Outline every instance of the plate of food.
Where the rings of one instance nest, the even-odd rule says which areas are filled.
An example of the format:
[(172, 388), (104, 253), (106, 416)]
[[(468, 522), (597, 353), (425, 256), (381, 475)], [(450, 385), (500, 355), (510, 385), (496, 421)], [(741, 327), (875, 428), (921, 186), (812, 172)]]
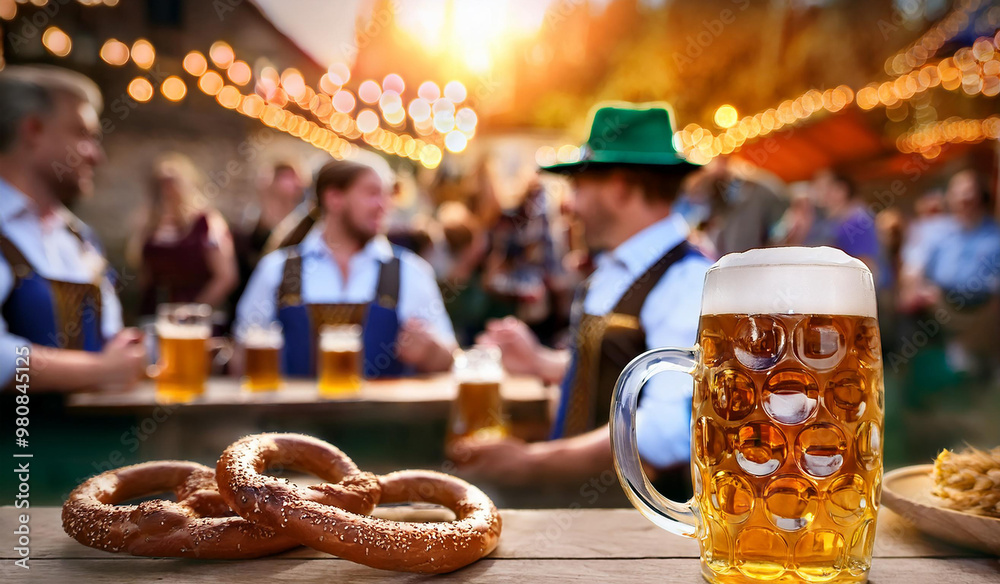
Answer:
[(969, 448), (961, 452), (943, 451), (932, 465), (909, 466), (889, 472), (884, 476), (882, 502), (923, 532), (954, 544), (1000, 556), (1000, 446), (989, 451)]

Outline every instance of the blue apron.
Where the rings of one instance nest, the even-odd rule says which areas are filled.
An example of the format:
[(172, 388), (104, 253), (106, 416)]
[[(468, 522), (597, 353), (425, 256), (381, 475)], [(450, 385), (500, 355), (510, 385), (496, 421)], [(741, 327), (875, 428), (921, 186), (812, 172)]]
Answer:
[(611, 398), (620, 373), (631, 360), (647, 350), (645, 333), (638, 317), (648, 295), (673, 264), (690, 254), (698, 254), (685, 240), (668, 251), (628, 288), (611, 311), (607, 315), (597, 316), (584, 313), (582, 307), (588, 288), (588, 281), (578, 289), (573, 305), (571, 320), (573, 344), (570, 364), (561, 384), (559, 407), (550, 437), (554, 439), (578, 435), (606, 424), (609, 418)]
[[(25, 338), (34, 344), (56, 348), (82, 350), (96, 352), (100, 351), (104, 342), (101, 330), (101, 292), (98, 285), (91, 283), (76, 283), (45, 279), (35, 270), (12, 242), (0, 233), (0, 252), (10, 266), (14, 276), (14, 284), (10, 294), (3, 300), (2, 313), (10, 333)], [(83, 238), (72, 230), (77, 237)]]
[(364, 304), (307, 304), (302, 301), (302, 258), (297, 248), (288, 248), (282, 279), (278, 289), (278, 319), (282, 326), (285, 340), (281, 359), (283, 375), (296, 377), (314, 377), (316, 373), (316, 342), (321, 325), (360, 324), (363, 331), (364, 358), (363, 373), (369, 379), (410, 375), (415, 369), (399, 360), (396, 346), (400, 323), (396, 309), (399, 297), (400, 250), (393, 245), (393, 257), (381, 265), (375, 296), (372, 302)]

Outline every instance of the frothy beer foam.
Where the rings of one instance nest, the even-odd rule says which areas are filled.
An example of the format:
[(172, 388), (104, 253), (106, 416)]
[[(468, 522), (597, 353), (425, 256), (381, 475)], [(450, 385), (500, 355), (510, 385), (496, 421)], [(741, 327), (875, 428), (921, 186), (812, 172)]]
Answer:
[(872, 274), (865, 264), (840, 250), (828, 247), (781, 247), (749, 250), (743, 253), (728, 254), (711, 267), (706, 275), (702, 306), (702, 314), (817, 314), (877, 317), (875, 290)]
[(362, 344), (361, 327), (350, 326), (324, 327), (320, 332), (320, 350), (324, 352), (358, 352), (362, 350)]
[(242, 341), (247, 348), (262, 349), (281, 349), (283, 345), (283, 336), (280, 330), (257, 328), (252, 328), (245, 332)]
[(156, 323), (156, 333), (160, 338), (183, 339), (208, 339), (211, 335), (211, 326), (207, 324), (182, 324), (160, 321)]

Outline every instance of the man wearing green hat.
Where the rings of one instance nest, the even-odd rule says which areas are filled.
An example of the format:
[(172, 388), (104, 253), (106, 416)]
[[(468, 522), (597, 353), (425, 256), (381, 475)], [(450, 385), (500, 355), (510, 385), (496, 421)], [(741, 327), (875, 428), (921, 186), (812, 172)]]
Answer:
[[(513, 373), (530, 374), (561, 386), (561, 397), (551, 441), (530, 444), (511, 438), (489, 442), (468, 440), (457, 444), (450, 454), (465, 472), (511, 483), (580, 482), (613, 468), (607, 421), (613, 389), (621, 370), (628, 362), (648, 349), (665, 346), (691, 346), (695, 341), (704, 275), (711, 263), (687, 244), (687, 223), (671, 209), (683, 178), (698, 167), (685, 161), (674, 149), (671, 110), (661, 105), (616, 104), (599, 107), (593, 115), (591, 132), (578, 161), (544, 167), (544, 171), (567, 175), (574, 190), (573, 210), (584, 227), (586, 242), (596, 257), (596, 269), (577, 291), (572, 315), (573, 345), (569, 352), (543, 348), (522, 322), (512, 318), (490, 323), (479, 341), (500, 346), (506, 368)], [(692, 381), (684, 374), (662, 374), (653, 379), (642, 392), (637, 417), (637, 436), (640, 453), (649, 467), (658, 470), (665, 493), (676, 495), (691, 487), (685, 473), (689, 457), (689, 435)]]

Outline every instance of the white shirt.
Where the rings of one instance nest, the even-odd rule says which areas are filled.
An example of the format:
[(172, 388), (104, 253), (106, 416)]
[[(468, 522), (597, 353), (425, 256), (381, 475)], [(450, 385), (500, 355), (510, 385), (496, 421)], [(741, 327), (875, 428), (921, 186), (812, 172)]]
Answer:
[[(655, 376), (644, 388), (636, 419), (637, 442), (641, 458), (662, 469), (686, 461), (690, 458), (691, 407), (693, 380), (688, 374), (667, 372)], [(692, 255), (683, 258), (671, 266), (650, 292), (640, 312), (639, 318), (646, 335), (647, 349), (666, 347), (690, 348), (696, 343), (705, 273), (711, 263), (702, 256)], [(597, 316), (609, 313), (627, 289), (668, 251), (687, 238), (688, 226), (679, 214), (671, 215), (639, 232), (611, 251), (598, 256), (583, 306), (584, 312)]]
[[(67, 226), (68, 211), (58, 212), (43, 218), (39, 216), (34, 202), (8, 182), (0, 178), (0, 230), (24, 256), (33, 269), (45, 279), (77, 283), (100, 283), (101, 297), (101, 331), (106, 340), (116, 335), (122, 328), (122, 311), (113, 285), (107, 276), (107, 263), (98, 249), (88, 242), (82, 242)], [(26, 339), (8, 332), (7, 324), (0, 315), (0, 387), (6, 384), (13, 378), (15, 366), (15, 348), (30, 344)], [(5, 302), (12, 291), (15, 280), (10, 264), (0, 255), (0, 302)]]
[[(381, 265), (392, 258), (392, 248), (385, 236), (376, 236), (349, 259), (347, 282), (322, 236), (322, 225), (317, 225), (306, 236), (299, 247), (302, 259), (302, 301), (306, 304), (368, 303), (374, 299)], [(412, 317), (425, 321), (441, 342), (456, 344), (454, 331), (430, 265), (414, 253), (404, 249), (400, 259), (400, 288), (397, 310), (401, 324)], [(277, 291), (282, 279), (287, 250), (277, 250), (262, 258), (253, 273), (237, 306), (235, 330), (240, 332), (249, 324), (262, 324), (277, 321)]]

